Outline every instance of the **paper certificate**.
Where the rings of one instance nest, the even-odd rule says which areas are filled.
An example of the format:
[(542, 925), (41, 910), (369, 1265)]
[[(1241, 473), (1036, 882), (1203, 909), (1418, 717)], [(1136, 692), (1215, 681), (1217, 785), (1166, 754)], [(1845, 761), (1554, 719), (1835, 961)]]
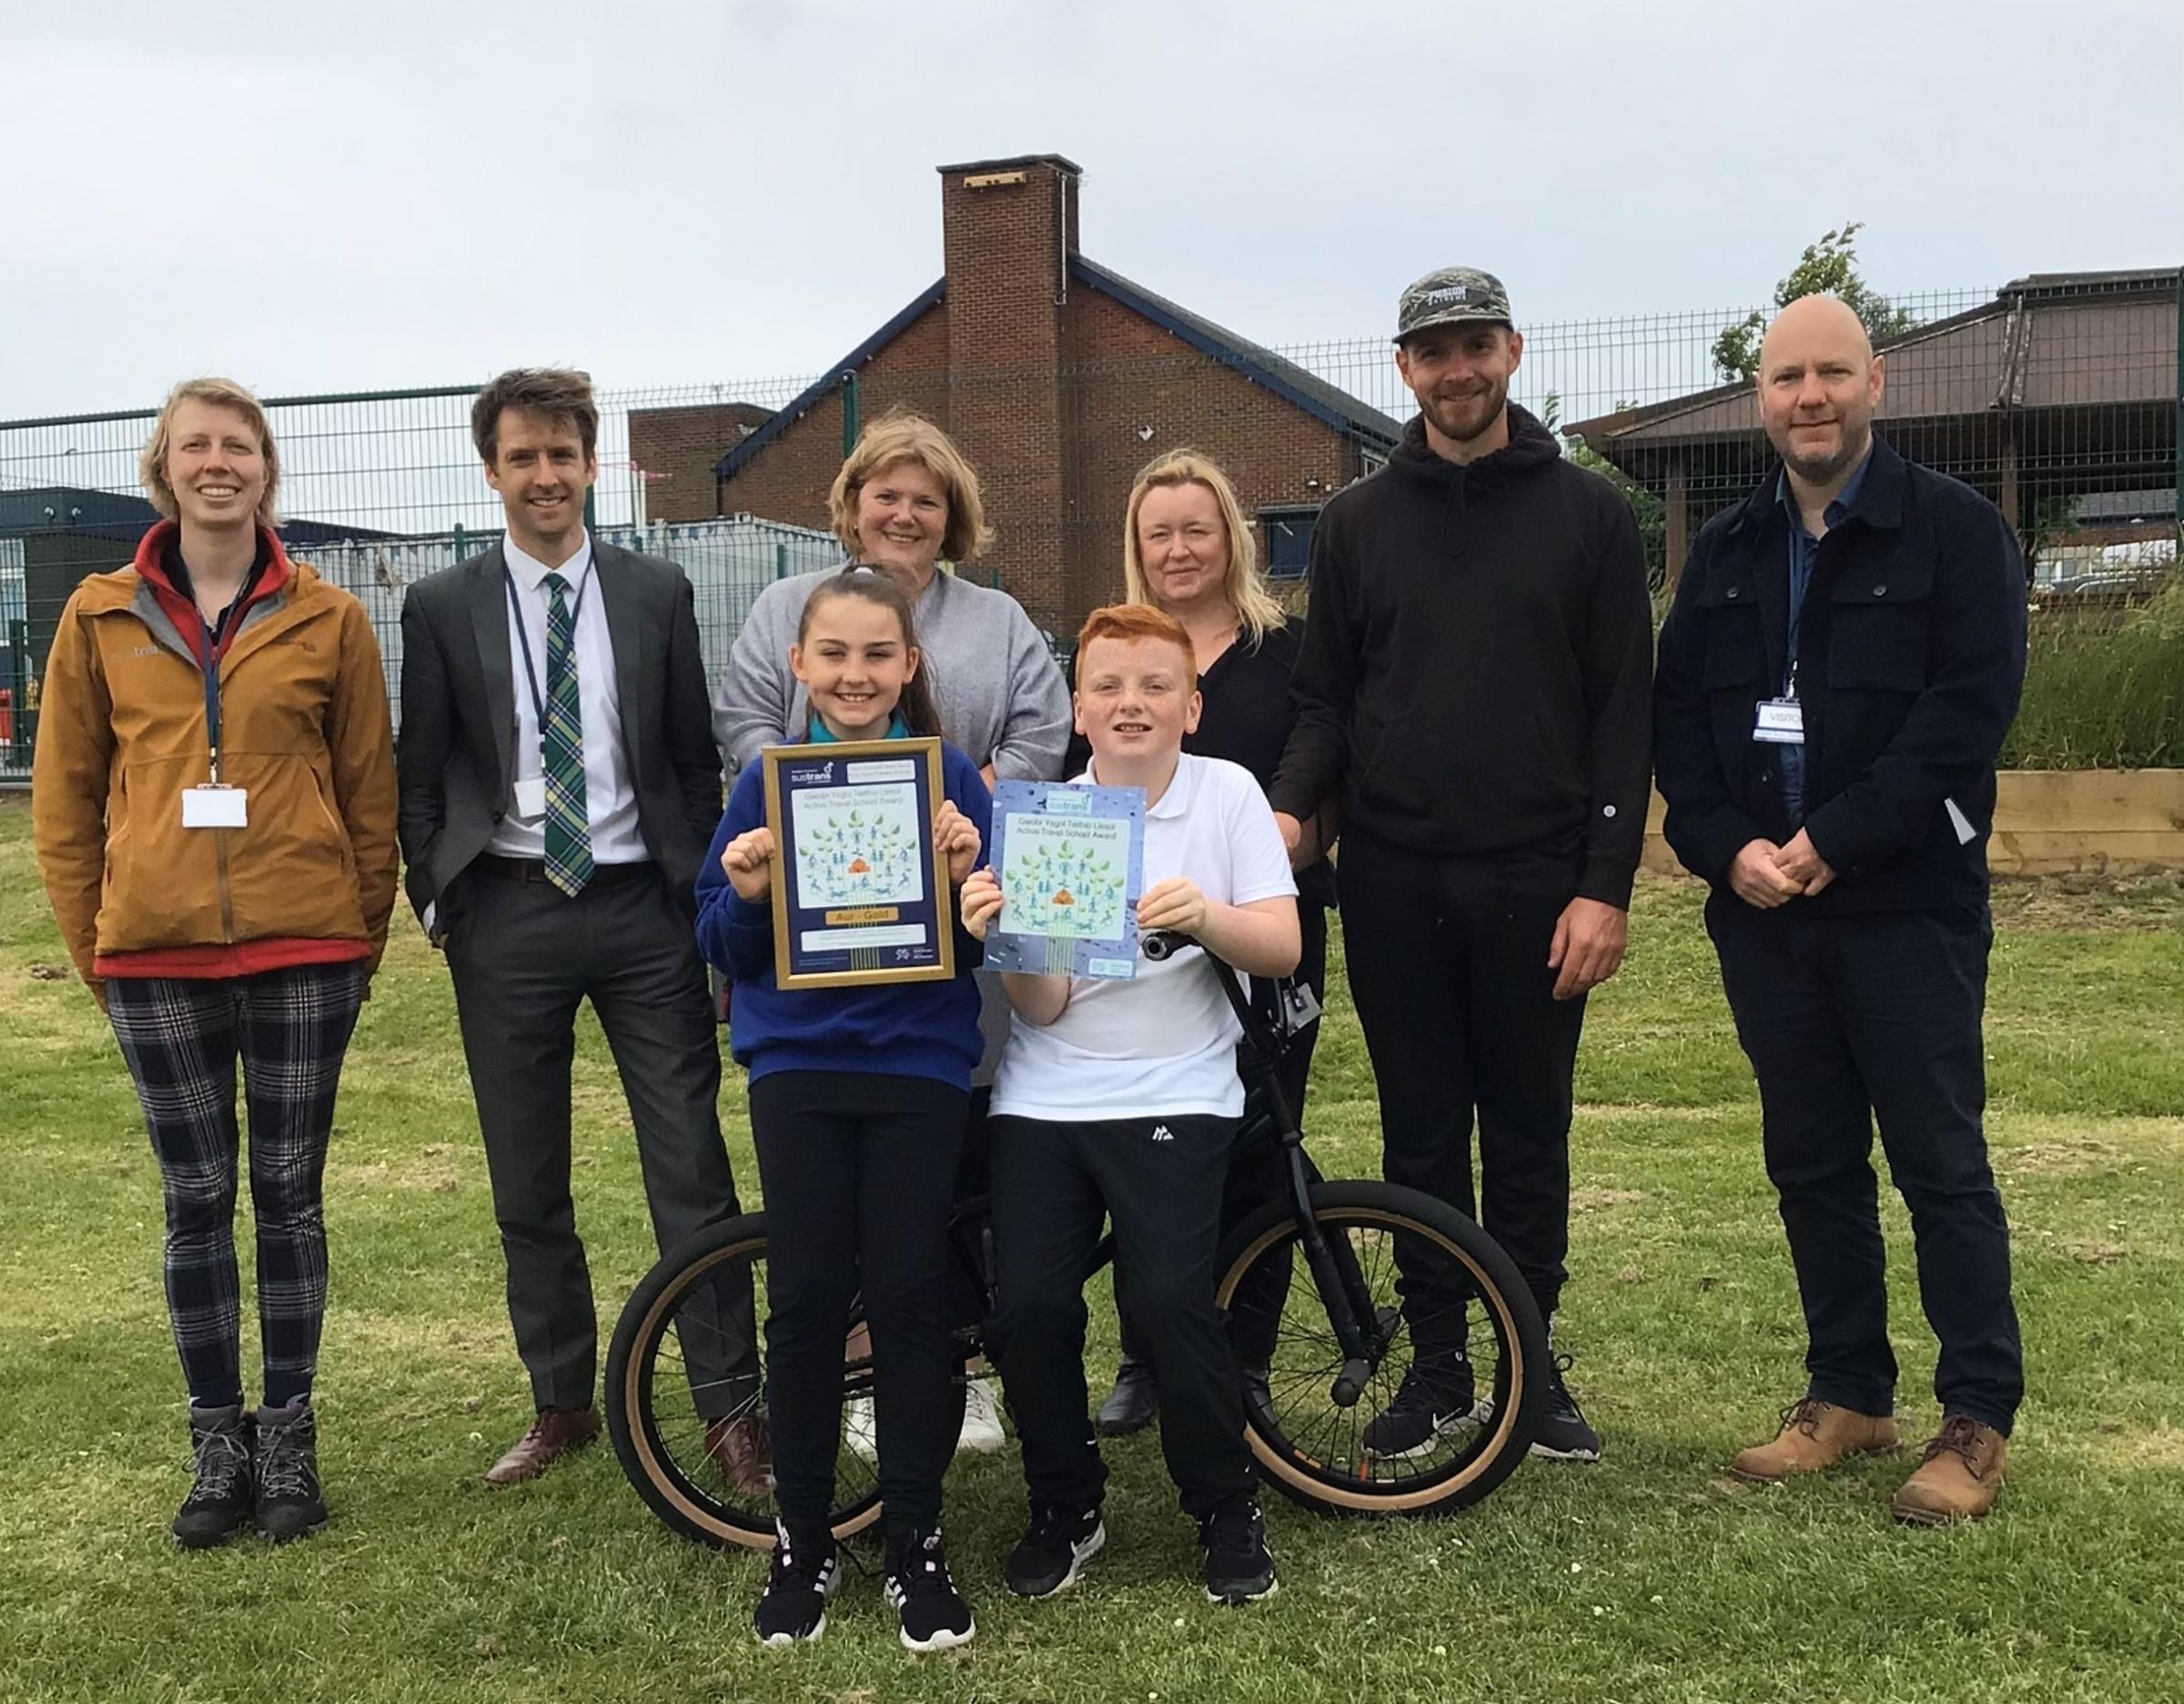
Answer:
[(1143, 890), (1143, 852), (1146, 806), (1143, 789), (1003, 780), (995, 787), (990, 858), (1006, 904), (986, 942), (985, 965), (1002, 970), (1127, 979), (1135, 975), (1138, 947), (1137, 908)]
[(954, 975), (954, 919), (945, 869), (935, 857), (931, 824), (944, 793), (939, 740), (915, 738), (766, 748), (763, 755), (767, 821), (777, 841), (773, 883), (777, 985), (784, 989), (946, 979)]

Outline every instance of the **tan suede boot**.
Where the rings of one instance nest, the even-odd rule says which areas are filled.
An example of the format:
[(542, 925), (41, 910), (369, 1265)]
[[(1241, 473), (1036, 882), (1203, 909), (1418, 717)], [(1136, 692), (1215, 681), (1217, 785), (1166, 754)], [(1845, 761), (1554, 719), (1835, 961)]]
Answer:
[(1894, 1496), (1892, 1509), (1897, 1520), (1907, 1524), (1936, 1526), (1983, 1518), (1994, 1506), (2003, 1482), (2007, 1441), (1998, 1430), (1961, 1415), (1946, 1415), (1942, 1430), (1926, 1445), (1923, 1462)]
[(1794, 1475), (1825, 1471), (1853, 1454), (1887, 1454), (1900, 1445), (1892, 1415), (1866, 1415), (1807, 1395), (1783, 1412), (1780, 1435), (1772, 1442), (1744, 1449), (1733, 1459), (1727, 1470), (1735, 1477), (1756, 1483), (1779, 1483)]

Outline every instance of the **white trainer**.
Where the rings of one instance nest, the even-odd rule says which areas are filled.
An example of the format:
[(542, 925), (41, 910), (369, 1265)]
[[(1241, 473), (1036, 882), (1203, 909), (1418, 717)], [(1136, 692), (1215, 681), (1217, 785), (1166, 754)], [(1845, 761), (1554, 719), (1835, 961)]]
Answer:
[(1006, 1440), (997, 1402), (989, 1381), (973, 1377), (966, 1381), (964, 1418), (956, 1447), (958, 1453), (994, 1454), (1005, 1449)]

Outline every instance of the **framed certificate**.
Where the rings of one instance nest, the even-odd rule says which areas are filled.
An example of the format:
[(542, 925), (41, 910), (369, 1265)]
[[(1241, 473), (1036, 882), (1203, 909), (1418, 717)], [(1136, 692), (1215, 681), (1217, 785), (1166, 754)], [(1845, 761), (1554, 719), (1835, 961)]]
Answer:
[(1006, 902), (986, 944), (985, 965), (1001, 970), (1127, 979), (1135, 976), (1138, 936), (1136, 909), (1142, 894), (1146, 801), (1143, 788), (1004, 781), (994, 788), (990, 861)]
[(772, 884), (778, 987), (788, 989), (944, 979), (955, 975), (953, 912), (946, 872), (933, 848), (932, 817), (944, 797), (940, 741), (930, 737), (771, 747), (762, 753), (766, 817), (777, 845)]

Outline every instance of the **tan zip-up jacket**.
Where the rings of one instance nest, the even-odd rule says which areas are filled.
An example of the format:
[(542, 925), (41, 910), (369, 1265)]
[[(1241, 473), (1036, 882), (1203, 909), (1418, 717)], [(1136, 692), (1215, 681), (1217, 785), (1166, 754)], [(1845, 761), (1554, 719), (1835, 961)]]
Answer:
[(33, 832), (39, 866), (63, 938), (80, 974), (96, 990), (98, 956), (277, 938), (355, 939), (370, 943), (373, 969), (384, 945), (397, 886), (397, 788), (388, 701), (379, 648), (361, 604), (297, 563), (288, 584), (250, 604), (219, 665), (224, 782), (248, 790), (248, 826), (235, 829), (183, 828), (182, 792), (210, 779), (203, 677), (190, 647), (136, 567), (88, 577), (68, 600), (49, 654), (34, 760)]

